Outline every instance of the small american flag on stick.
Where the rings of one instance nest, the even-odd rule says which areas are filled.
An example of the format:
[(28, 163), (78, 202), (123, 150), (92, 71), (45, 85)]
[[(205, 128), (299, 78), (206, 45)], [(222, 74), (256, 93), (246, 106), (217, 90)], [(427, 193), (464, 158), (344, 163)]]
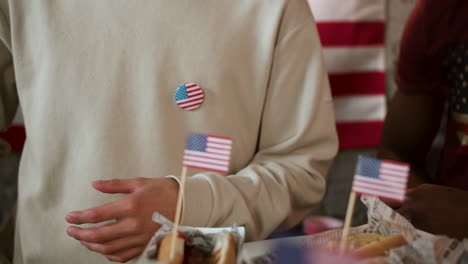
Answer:
[(230, 138), (216, 136), (191, 133), (187, 138), (186, 147), (184, 152), (183, 163), (180, 186), (179, 191), (176, 208), (176, 212), (172, 234), (172, 241), (170, 251), (170, 258), (172, 261), (175, 257), (175, 250), (176, 244), (175, 242), (177, 237), (182, 207), (183, 194), (184, 192), (187, 175), (187, 168), (189, 167), (219, 172), (224, 173), (228, 172), (230, 156), (232, 147), (232, 139)]
[(227, 173), (229, 168), (229, 163), (232, 146), (232, 139), (230, 138), (216, 136), (190, 133), (187, 138), (186, 147), (184, 153), (183, 166), (201, 169), (205, 169), (222, 173)]
[(358, 165), (357, 166), (352, 189), (354, 193), (365, 195), (374, 196), (390, 200), (400, 201), (404, 201), (406, 192), (408, 178), (410, 169), (408, 164), (390, 161), (381, 160), (365, 157), (359, 157)]
[(408, 164), (404, 163), (381, 160), (365, 157), (359, 157), (357, 165), (351, 193), (346, 214), (344, 226), (342, 234), (342, 241), (340, 244), (340, 254), (343, 254), (347, 244), (345, 242), (348, 236), (351, 224), (351, 220), (354, 212), (356, 198), (357, 194), (372, 196), (401, 202), (404, 201), (406, 192), (408, 178), (410, 169)]

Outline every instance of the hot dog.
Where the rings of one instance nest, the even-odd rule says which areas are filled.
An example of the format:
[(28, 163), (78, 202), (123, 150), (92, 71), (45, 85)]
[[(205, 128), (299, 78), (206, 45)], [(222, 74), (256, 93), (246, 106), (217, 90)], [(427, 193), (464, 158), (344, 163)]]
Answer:
[[(381, 256), (386, 256), (391, 249), (407, 245), (407, 241), (405, 239), (401, 234), (386, 236), (380, 234), (370, 233), (362, 233), (355, 235), (349, 236), (346, 242), (346, 248), (349, 254), (358, 258), (369, 258)], [(327, 246), (334, 250), (339, 249), (341, 243), (340, 239), (332, 242)]]
[(385, 256), (389, 253), (390, 249), (397, 248), (407, 244), (406, 239), (400, 234), (389, 236), (384, 239), (380, 241), (375, 241), (356, 249), (351, 254), (355, 256), (361, 258), (369, 258), (381, 256)]
[(212, 258), (213, 259), (213, 263), (218, 264), (236, 264), (236, 242), (232, 233), (228, 232), (222, 232), (217, 238)]
[[(236, 241), (232, 232), (227, 232), (222, 232), (215, 235), (207, 236), (200, 235), (193, 237), (185, 237), (181, 232), (176, 241), (176, 257), (171, 260), (170, 255), (170, 249), (173, 237), (170, 233), (161, 240), (157, 254), (157, 261), (163, 261), (170, 264), (201, 263), (232, 264), (236, 264), (237, 254), (237, 248)], [(196, 243), (193, 243), (193, 239), (209, 240), (211, 247), (207, 249), (206, 247), (202, 248), (197, 248)]]
[(160, 243), (157, 258), (158, 261), (163, 261), (169, 264), (182, 264), (184, 259), (185, 243), (186, 239), (182, 232), (178, 232), (178, 236), (176, 237), (175, 248), (175, 255), (173, 259), (172, 260), (170, 255), (171, 253), (172, 239), (173, 241), (174, 237), (171, 233), (164, 237)]

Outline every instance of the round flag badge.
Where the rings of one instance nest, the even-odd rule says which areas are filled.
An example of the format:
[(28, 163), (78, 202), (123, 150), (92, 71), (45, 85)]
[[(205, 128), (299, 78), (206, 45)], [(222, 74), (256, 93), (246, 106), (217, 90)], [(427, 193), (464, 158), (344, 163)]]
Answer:
[(204, 93), (201, 87), (196, 84), (192, 83), (184, 83), (178, 87), (176, 91), (174, 96), (175, 100), (179, 107), (186, 110), (192, 110), (196, 109), (201, 106), (204, 100)]

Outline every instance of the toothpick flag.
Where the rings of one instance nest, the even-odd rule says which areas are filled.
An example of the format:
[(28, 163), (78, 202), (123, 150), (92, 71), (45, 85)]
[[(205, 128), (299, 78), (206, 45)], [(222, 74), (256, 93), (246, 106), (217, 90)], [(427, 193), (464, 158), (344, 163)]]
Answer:
[(172, 234), (172, 241), (170, 251), (170, 255), (171, 263), (175, 258), (175, 249), (176, 245), (175, 243), (178, 232), (180, 221), (182, 206), (183, 195), (187, 176), (187, 168), (189, 167), (214, 171), (224, 173), (228, 172), (230, 156), (232, 147), (232, 139), (230, 138), (192, 133), (188, 135), (183, 160), (183, 164), (176, 208), (176, 212)]
[(374, 196), (385, 199), (399, 201), (404, 201), (406, 192), (408, 178), (410, 169), (408, 164), (398, 162), (381, 160), (365, 157), (360, 157), (357, 166), (352, 189), (354, 193), (365, 195)]
[(348, 204), (342, 236), (342, 241), (340, 245), (340, 254), (344, 253), (346, 246), (345, 240), (346, 241), (351, 225), (351, 220), (354, 213), (355, 203), (357, 194), (373, 196), (389, 200), (393, 200), (401, 202), (404, 201), (410, 169), (409, 165), (405, 163), (375, 159), (366, 157), (359, 157), (357, 165), (351, 193)]
[(215, 136), (211, 135), (195, 134), (188, 134), (185, 152), (184, 150), (183, 166), (220, 172), (223, 173), (227, 173), (229, 168), (229, 163), (232, 146), (232, 139), (230, 138)]

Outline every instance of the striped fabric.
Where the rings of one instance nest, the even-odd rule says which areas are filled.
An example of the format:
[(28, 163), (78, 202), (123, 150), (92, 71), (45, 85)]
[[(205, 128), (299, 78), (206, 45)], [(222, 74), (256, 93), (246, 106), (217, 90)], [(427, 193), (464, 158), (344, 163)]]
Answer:
[(385, 58), (385, 0), (308, 0), (316, 20), (319, 33), (321, 38), (325, 60), (329, 73), (330, 82), (336, 109), (337, 128), (340, 140), (340, 149), (374, 147), (378, 145), (386, 111)]

